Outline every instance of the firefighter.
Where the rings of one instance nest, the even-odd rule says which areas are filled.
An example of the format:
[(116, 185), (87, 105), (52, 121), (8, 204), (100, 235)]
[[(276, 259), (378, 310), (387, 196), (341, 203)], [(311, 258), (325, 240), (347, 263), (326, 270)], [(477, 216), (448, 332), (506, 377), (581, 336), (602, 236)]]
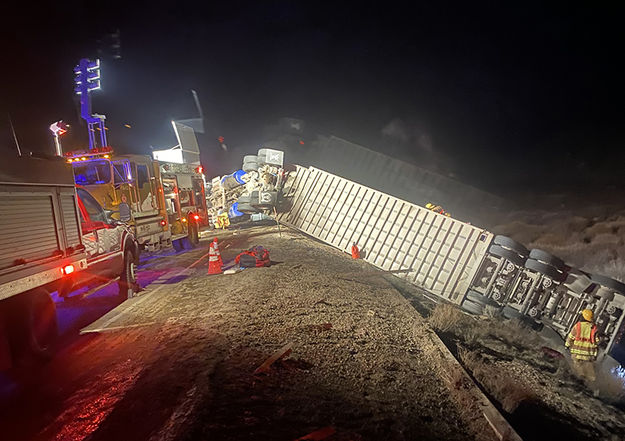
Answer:
[(573, 359), (573, 367), (577, 375), (592, 383), (596, 378), (594, 363), (597, 357), (599, 339), (597, 333), (597, 327), (593, 322), (593, 311), (589, 309), (585, 309), (581, 311), (582, 319), (574, 325), (566, 341), (565, 346), (570, 349), (571, 355)]
[(450, 217), (450, 214), (443, 209), (444, 208), (439, 205), (436, 205), (431, 203), (427, 203), (425, 207), (427, 209), (433, 211), (437, 213), (442, 214), (448, 217)]
[(118, 206), (120, 221), (123, 222), (129, 222), (131, 219), (131, 209), (127, 201), (126, 195), (122, 195), (121, 197), (121, 201)]

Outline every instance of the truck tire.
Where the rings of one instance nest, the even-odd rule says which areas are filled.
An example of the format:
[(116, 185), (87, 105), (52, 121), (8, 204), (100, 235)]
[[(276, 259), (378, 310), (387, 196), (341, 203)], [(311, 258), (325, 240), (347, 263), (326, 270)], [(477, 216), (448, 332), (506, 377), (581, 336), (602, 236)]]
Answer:
[(251, 214), (258, 213), (260, 210), (252, 206), (248, 203), (239, 203), (238, 208), (237, 206), (238, 211), (239, 211), (245, 214)]
[(514, 251), (523, 256), (528, 256), (529, 252), (526, 247), (510, 238), (506, 236), (500, 235), (496, 235), (493, 240), (493, 243)]
[(532, 249), (529, 253), (529, 258), (533, 259), (552, 266), (560, 270), (562, 270), (566, 268), (564, 261), (559, 258), (539, 249)]
[(482, 305), (483, 307), (488, 306), (499, 307), (499, 304), (495, 301), (483, 295), (473, 291), (469, 291), (466, 297), (466, 299), (478, 304)]
[(245, 155), (243, 158), (243, 164), (252, 163), (257, 163), (258, 157), (257, 155)]
[(251, 201), (251, 196), (248, 194), (244, 194), (246, 195), (240, 195), (237, 200), (237, 202), (244, 204), (247, 203), (248, 205)]
[(20, 295), (16, 300), (14, 314), (12, 346), (12, 352), (17, 365), (26, 366), (43, 362), (51, 359), (55, 351), (55, 345), (58, 335), (58, 328), (55, 303), (46, 290), (41, 287)]
[(478, 315), (483, 315), (484, 313), (484, 304), (475, 302), (471, 300), (467, 299), (464, 299), (466, 300), (462, 303), (461, 308), (473, 314)]
[(134, 255), (131, 251), (127, 250), (124, 254), (123, 269), (118, 284), (119, 292), (118, 296), (123, 301), (132, 298), (137, 291), (137, 287), (135, 271), (136, 267), (136, 259)]
[(551, 278), (556, 281), (563, 281), (566, 277), (565, 273), (552, 266), (536, 260), (532, 259), (528, 259), (525, 263), (525, 268), (532, 270)]
[(516, 251), (504, 248), (500, 245), (494, 244), (489, 248), (488, 252), (493, 255), (506, 259), (514, 264), (518, 266), (523, 266), (527, 258), (527, 257), (519, 255)]
[(625, 295), (625, 284), (614, 279), (604, 276), (592, 274), (591, 276), (591, 280), (607, 288), (611, 289)]
[(244, 163), (242, 167), (242, 170), (246, 172), (257, 171), (259, 167), (258, 163), (256, 162), (247, 162), (249, 163)]
[(520, 319), (524, 316), (519, 311), (515, 309), (510, 306), (506, 305), (503, 309), (502, 312), (505, 318), (510, 319)]

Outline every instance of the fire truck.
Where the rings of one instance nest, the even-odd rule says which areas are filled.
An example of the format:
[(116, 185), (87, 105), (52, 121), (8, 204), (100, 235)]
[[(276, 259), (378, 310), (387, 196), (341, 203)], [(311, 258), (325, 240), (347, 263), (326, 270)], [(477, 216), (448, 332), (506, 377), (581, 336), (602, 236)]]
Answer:
[(6, 157), (0, 165), (0, 371), (18, 362), (31, 362), (52, 356), (57, 330), (55, 303), (49, 294), (56, 291), (61, 298), (67, 297), (76, 288), (86, 286), (98, 287), (105, 283), (118, 282), (120, 300), (132, 297), (136, 289), (135, 266), (139, 257), (139, 248), (130, 229), (119, 221), (112, 220), (96, 200), (83, 188), (76, 188), (70, 171), (63, 160), (46, 158), (20, 157)]
[(198, 241), (200, 227), (208, 224), (202, 166), (162, 162), (143, 155), (116, 155), (110, 147), (97, 147), (86, 151), (73, 151), (64, 153), (67, 162), (72, 166), (76, 183), (89, 191), (104, 208), (111, 211), (114, 218), (126, 223), (132, 227), (139, 243), (148, 251), (155, 251), (173, 246), (179, 250), (186, 244), (195, 245)]

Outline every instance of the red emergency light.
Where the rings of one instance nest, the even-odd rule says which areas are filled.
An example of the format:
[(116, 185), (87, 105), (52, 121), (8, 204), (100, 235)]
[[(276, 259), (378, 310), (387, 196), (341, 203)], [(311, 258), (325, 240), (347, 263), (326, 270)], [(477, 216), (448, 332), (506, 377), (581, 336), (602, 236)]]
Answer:
[(196, 169), (196, 172), (202, 174), (204, 170), (202, 166), (198, 166)]
[(161, 220), (160, 223), (161, 226), (166, 226), (167, 222), (165, 220)]
[(64, 275), (68, 275), (74, 272), (74, 266), (71, 264), (64, 266), (61, 270)]
[(196, 214), (192, 217), (196, 220), (199, 220), (200, 219), (199, 215)]

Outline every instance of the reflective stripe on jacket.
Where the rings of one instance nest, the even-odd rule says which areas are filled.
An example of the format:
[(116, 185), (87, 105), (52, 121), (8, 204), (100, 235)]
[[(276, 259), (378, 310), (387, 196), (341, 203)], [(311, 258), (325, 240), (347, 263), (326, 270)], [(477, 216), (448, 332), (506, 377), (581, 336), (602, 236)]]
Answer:
[(565, 346), (571, 348), (572, 357), (578, 360), (595, 360), (598, 352), (598, 346), (597, 327), (593, 323), (585, 321), (580, 321), (575, 324), (568, 337)]

